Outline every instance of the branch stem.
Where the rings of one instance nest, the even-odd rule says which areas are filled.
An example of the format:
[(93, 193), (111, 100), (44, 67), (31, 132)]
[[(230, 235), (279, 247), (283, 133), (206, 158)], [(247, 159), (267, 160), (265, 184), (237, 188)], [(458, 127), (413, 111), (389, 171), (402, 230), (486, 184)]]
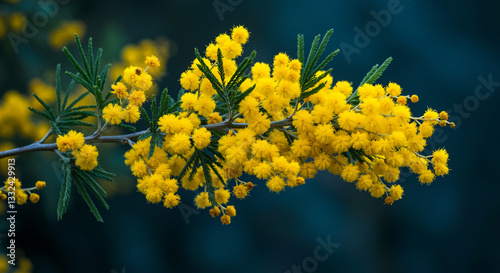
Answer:
[[(101, 136), (99, 131), (90, 136), (85, 137), (85, 141), (88, 143), (120, 143), (126, 145), (131, 145), (131, 139), (134, 139), (148, 132), (148, 129), (136, 132), (122, 135)], [(39, 151), (54, 151), (58, 149), (56, 143), (51, 143), (47, 144), (39, 142), (35, 142), (35, 143), (5, 151), (0, 151), (0, 158), (15, 156), (20, 154)], [(241, 128), (245, 128), (250, 125), (247, 123), (237, 123), (231, 122), (229, 119), (218, 124), (200, 125), (210, 131), (223, 131), (232, 128), (236, 129)], [(271, 122), (271, 128), (281, 128), (292, 125), (292, 118), (289, 117), (282, 120)]]
[[(58, 149), (56, 143), (45, 144), (40, 142), (36, 142), (26, 146), (20, 147), (5, 151), (0, 152), (0, 158), (8, 157), (30, 152), (43, 151), (53, 151)], [(93, 135), (85, 138), (85, 141), (89, 143), (99, 143), (103, 142), (129, 144), (129, 140), (138, 137), (143, 134), (149, 130), (144, 130), (137, 132), (123, 135), (105, 136), (97, 136)]]
[(40, 143), (44, 143), (51, 134), (53, 132), (52, 127), (51, 127), (44, 137), (38, 142)]

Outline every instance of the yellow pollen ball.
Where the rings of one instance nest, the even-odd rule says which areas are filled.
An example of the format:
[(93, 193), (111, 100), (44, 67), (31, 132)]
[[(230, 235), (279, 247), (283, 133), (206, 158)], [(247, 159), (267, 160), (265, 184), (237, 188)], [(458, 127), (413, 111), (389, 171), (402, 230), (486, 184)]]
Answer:
[(145, 62), (146, 65), (152, 68), (155, 68), (160, 66), (160, 61), (156, 56), (152, 55), (151, 56), (147, 56)]
[(212, 205), (209, 199), (208, 192), (201, 192), (201, 193), (197, 195), (195, 199), (195, 203), (198, 208), (203, 209), (207, 207)]
[(212, 217), (214, 218), (220, 215), (221, 212), (219, 208), (217, 207), (213, 207), (209, 212)]
[(222, 224), (227, 225), (229, 225), (231, 222), (231, 217), (227, 215), (223, 215), (221, 218), (221, 220)]
[(226, 215), (230, 216), (231, 217), (237, 216), (236, 215), (236, 211), (234, 207), (235, 206), (227, 206), (227, 208), (225, 210)]
[(38, 202), (40, 198), (38, 194), (32, 193), (29, 198), (32, 203), (36, 203)]
[(38, 190), (39, 188), (39, 190), (45, 187), (46, 186), (46, 182), (44, 181), (37, 181), (35, 185)]

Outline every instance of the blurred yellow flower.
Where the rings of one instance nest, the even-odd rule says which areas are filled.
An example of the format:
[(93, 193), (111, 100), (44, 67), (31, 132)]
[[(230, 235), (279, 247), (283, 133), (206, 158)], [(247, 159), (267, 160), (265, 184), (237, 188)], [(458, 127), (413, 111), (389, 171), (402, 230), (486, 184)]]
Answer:
[(81, 39), (85, 35), (86, 29), (86, 24), (80, 21), (63, 21), (60, 25), (49, 34), (49, 38), (48, 42), (51, 47), (56, 50), (60, 50), (64, 46), (70, 43), (75, 41), (74, 33), (76, 33)]

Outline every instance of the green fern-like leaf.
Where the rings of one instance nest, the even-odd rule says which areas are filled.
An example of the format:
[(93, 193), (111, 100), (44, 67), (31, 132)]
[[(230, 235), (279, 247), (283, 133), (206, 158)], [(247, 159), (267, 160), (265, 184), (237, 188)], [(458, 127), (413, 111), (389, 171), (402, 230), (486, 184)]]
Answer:
[(71, 193), (71, 182), (72, 184), (71, 168), (69, 164), (63, 162), (62, 168), (63, 172), (63, 177), (57, 208), (57, 218), (58, 220), (62, 219), (63, 214), (66, 212), (69, 204)]

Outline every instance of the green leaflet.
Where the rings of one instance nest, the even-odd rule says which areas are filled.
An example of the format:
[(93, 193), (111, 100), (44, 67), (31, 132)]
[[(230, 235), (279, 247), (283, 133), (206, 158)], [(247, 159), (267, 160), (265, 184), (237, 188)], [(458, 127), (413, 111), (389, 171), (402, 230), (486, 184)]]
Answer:
[(316, 76), (317, 72), (321, 71), (333, 58), (339, 51), (338, 49), (331, 53), (324, 59), (320, 62), (321, 57), (325, 51), (330, 38), (333, 33), (333, 28), (326, 32), (326, 33), (321, 41), (321, 35), (317, 35), (313, 41), (307, 58), (305, 61), (304, 48), (304, 39), (303, 35), (298, 35), (297, 39), (298, 55), (298, 59), (303, 65), (300, 78), (301, 92), (300, 100), (319, 92), (318, 91), (322, 88), (315, 88), (312, 90), (309, 89), (320, 83), (332, 70), (330, 69), (318, 76)]
[(358, 100), (357, 89), (366, 83), (368, 84), (372, 84), (376, 82), (382, 75), (392, 61), (392, 57), (388, 57), (380, 66), (377, 64), (373, 66), (360, 83), (358, 87), (351, 95), (348, 99), (347, 102), (352, 103), (356, 103), (360, 102)]
[(60, 75), (61, 65), (59, 64), (57, 64), (56, 69), (56, 80), (55, 85), (56, 83), (55, 89), (56, 95), (57, 109), (57, 113), (60, 114), (62, 110), (61, 93), (61, 84)]
[(151, 136), (150, 148), (149, 150), (148, 159), (153, 155), (155, 147), (162, 147), (163, 143), (164, 134), (158, 130), (158, 122), (161, 117), (166, 114), (177, 111), (177, 102), (170, 106), (172, 100), (168, 94), (168, 89), (164, 89), (162, 92), (159, 105), (157, 107), (157, 100), (155, 94), (151, 98), (151, 107), (150, 105), (151, 116), (149, 115), (144, 107), (140, 108), (141, 113), (145, 120), (149, 128), (147, 133), (138, 138), (141, 139), (145, 139)]
[(224, 70), (222, 52), (218, 49), (217, 55), (218, 59), (216, 64), (221, 81), (216, 77), (204, 61), (197, 49), (195, 49), (195, 56), (200, 63), (197, 65), (204, 75), (211, 83), (213, 88), (216, 90), (218, 97), (216, 95), (215, 99), (218, 103), (218, 106), (223, 105), (225, 109), (217, 108), (220, 112), (224, 114), (228, 113), (231, 118), (236, 114), (240, 102), (251, 93), (255, 86), (250, 88), (244, 92), (239, 91), (241, 84), (250, 76), (245, 74), (255, 58), (256, 52), (254, 51), (240, 63), (226, 86), (225, 81), (226, 76)]
[(226, 87), (229, 89), (234, 88), (232, 87), (238, 86), (238, 88), (247, 77), (244, 76), (244, 74), (249, 67), (253, 62), (256, 56), (256, 51), (253, 51), (250, 56), (246, 57), (238, 66), (234, 74), (233, 74)]
[(71, 170), (71, 166), (67, 163), (63, 163), (62, 167), (63, 173), (63, 177), (59, 198), (57, 208), (57, 218), (58, 220), (62, 219), (63, 214), (65, 213), (69, 204), (69, 202), (71, 194), (71, 185), (72, 181)]
[(359, 86), (361, 86), (366, 83), (371, 84), (372, 84), (381, 77), (383, 73), (387, 68), (392, 61), (392, 57), (389, 57), (384, 61), (380, 67), (379, 66), (378, 64), (372, 67), (372, 68), (363, 79), (360, 84)]
[[(95, 57), (91, 37), (88, 42), (88, 49), (86, 53), (78, 36), (75, 35), (76, 44), (80, 61), (77, 61), (74, 55), (65, 47), (63, 51), (76, 70), (76, 73), (66, 71), (66, 74), (72, 79), (62, 99), (62, 91), (60, 75), (60, 64), (56, 68), (56, 106), (54, 110), (44, 101), (35, 94), (32, 95), (42, 104), (44, 110), (30, 109), (34, 113), (49, 120), (52, 128), (51, 133), (58, 135), (65, 134), (76, 126), (95, 126), (83, 120), (90, 116), (96, 116), (106, 104), (116, 102), (115, 98), (110, 100), (110, 91), (103, 92), (107, 75), (110, 65), (106, 65), (100, 72), (102, 54), (103, 50), (99, 49)], [(71, 185), (75, 184), (79, 193), (85, 201), (98, 221), (102, 221), (100, 214), (91, 197), (92, 194), (106, 209), (110, 208), (104, 199), (107, 195), (97, 181), (96, 178), (112, 181), (114, 174), (108, 172), (98, 165), (93, 171), (85, 171), (76, 166), (73, 159), (69, 160), (62, 160), (63, 177), (57, 209), (57, 216), (59, 220), (67, 210), (71, 194)], [(74, 100), (70, 102), (69, 98), (74, 88), (76, 83), (80, 84), (88, 90), (79, 96)], [(97, 105), (85, 105), (77, 106), (89, 93), (95, 97)], [(122, 125), (127, 128), (135, 131), (134, 126)]]
[(81, 170), (78, 166), (74, 165), (74, 161), (72, 160), (68, 162), (62, 161), (63, 179), (57, 209), (57, 216), (58, 220), (62, 219), (63, 214), (65, 213), (69, 204), (71, 193), (71, 184), (75, 184), (79, 193), (87, 204), (90, 210), (98, 221), (102, 222), (103, 220), (88, 191), (90, 190), (92, 194), (102, 205), (105, 209), (109, 209), (109, 206), (105, 200), (107, 194), (94, 177), (105, 179), (111, 181), (115, 175), (106, 171), (99, 165), (91, 171)]
[(104, 90), (105, 82), (110, 64), (106, 65), (101, 72), (99, 72), (103, 50), (99, 48), (95, 59), (93, 53), (92, 38), (89, 39), (88, 44), (88, 57), (85, 52), (79, 37), (75, 33), (76, 44), (80, 58), (83, 64), (80, 64), (69, 50), (64, 46), (63, 51), (66, 55), (78, 73), (76, 74), (66, 71), (66, 74), (70, 76), (75, 81), (85, 87), (91, 94), (95, 96), (99, 110), (103, 108), (108, 102), (109, 89), (105, 95)]
[(221, 79), (220, 83), (223, 88), (225, 88), (225, 75), (223, 63), (223, 58), (222, 53), (219, 47), (218, 49), (217, 54), (218, 62), (217, 60), (218, 71), (221, 78)]
[[(227, 94), (226, 94), (223, 86), (215, 76), (210, 69), (203, 60), (198, 50), (195, 47), (195, 55), (198, 60), (201, 63), (197, 65), (207, 79), (211, 82), (213, 87), (216, 91), (220, 97), (227, 101)], [(180, 94), (179, 97), (179, 101), (181, 97), (181, 95)]]

